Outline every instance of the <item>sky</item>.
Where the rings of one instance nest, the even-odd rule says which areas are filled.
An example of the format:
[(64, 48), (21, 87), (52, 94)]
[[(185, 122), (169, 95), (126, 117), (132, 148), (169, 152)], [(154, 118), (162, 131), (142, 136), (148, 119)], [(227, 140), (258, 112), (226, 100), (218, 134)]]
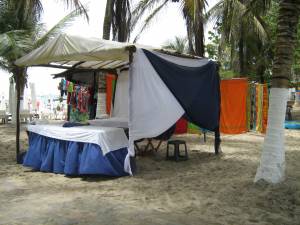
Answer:
[[(186, 36), (185, 24), (180, 11), (179, 3), (171, 3), (165, 8), (159, 14), (153, 21), (150, 27), (144, 31), (137, 43), (158, 47), (165, 43), (166, 41), (171, 40), (176, 36), (182, 37)], [(84, 5), (88, 7), (89, 24), (84, 17), (77, 18), (69, 27), (64, 30), (65, 33), (87, 37), (102, 37), (102, 29), (106, 0), (80, 0)], [(41, 95), (58, 94), (57, 86), (59, 81), (52, 78), (51, 74), (58, 73), (63, 70), (49, 68), (34, 67), (36, 68), (29, 68), (28, 71), (29, 77), (27, 81), (35, 83), (37, 95)], [(42, 17), (42, 22), (44, 23), (47, 30), (53, 26), (71, 10), (58, 1), (41, 0), (44, 10)], [(0, 96), (4, 95), (6, 99), (8, 99), (9, 87), (9, 74), (0, 70)], [(208, 9), (218, 2), (218, 0), (207, 0), (208, 4)], [(206, 27), (206, 32), (212, 28), (211, 23)], [(134, 31), (131, 38), (135, 37), (138, 31)]]

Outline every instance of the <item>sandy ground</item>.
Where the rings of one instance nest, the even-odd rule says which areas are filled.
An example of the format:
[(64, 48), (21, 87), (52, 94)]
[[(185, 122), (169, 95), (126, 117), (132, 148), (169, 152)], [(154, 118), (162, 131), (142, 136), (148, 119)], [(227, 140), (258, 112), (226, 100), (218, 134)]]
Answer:
[[(136, 225), (191, 225), (195, 224), (246, 225), (250, 224), (263, 225), (300, 225), (300, 131), (286, 131), (286, 147), (287, 177), (284, 183), (277, 185), (269, 185), (263, 182), (253, 184), (253, 179), (258, 165), (263, 139), (262, 135), (255, 133), (250, 133), (233, 136), (223, 136), (222, 148), (223, 154), (216, 157), (213, 153), (213, 137), (208, 137), (207, 143), (203, 143), (203, 139), (196, 135), (186, 135), (179, 137), (186, 140), (188, 144), (190, 160), (177, 163), (165, 160), (165, 145), (157, 154), (149, 154), (137, 158), (138, 172), (136, 176), (114, 179), (99, 177), (68, 178), (62, 175), (35, 172), (14, 163), (15, 155), (14, 128), (9, 125), (0, 125), (0, 224), (54, 224), (65, 225), (69, 224)], [(25, 132), (22, 132), (22, 144), (25, 149), (27, 143)]]

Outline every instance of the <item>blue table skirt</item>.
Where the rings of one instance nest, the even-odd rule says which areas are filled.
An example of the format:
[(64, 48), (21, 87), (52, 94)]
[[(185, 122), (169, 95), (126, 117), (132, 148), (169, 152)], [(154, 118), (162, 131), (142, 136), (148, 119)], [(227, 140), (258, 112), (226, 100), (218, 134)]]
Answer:
[(77, 175), (96, 174), (112, 176), (124, 176), (129, 174), (124, 171), (124, 164), (125, 158), (128, 152), (127, 148), (124, 148), (110, 152), (103, 156), (100, 146), (95, 144), (61, 140), (47, 137), (31, 132), (29, 132), (29, 148), (24, 158), (23, 165), (44, 172), (50, 172), (69, 175)]

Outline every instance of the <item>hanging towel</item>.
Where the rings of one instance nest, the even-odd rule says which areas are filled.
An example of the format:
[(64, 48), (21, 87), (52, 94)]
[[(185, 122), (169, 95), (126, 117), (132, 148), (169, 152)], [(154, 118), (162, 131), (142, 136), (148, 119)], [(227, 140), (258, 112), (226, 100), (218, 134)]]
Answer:
[(247, 114), (246, 116), (247, 103), (248, 83), (247, 79), (234, 79), (230, 80), (221, 80), (221, 109), (220, 128), (220, 132), (228, 134), (239, 134), (247, 131)]

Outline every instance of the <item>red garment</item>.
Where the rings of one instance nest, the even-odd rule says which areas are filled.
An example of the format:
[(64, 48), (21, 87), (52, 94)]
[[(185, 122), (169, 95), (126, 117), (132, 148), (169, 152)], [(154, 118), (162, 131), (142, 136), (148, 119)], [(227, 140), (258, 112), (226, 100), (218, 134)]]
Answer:
[(67, 104), (70, 104), (71, 98), (71, 93), (69, 91), (67, 94)]
[(175, 134), (182, 134), (187, 133), (187, 129), (188, 125), (187, 121), (183, 118), (181, 118), (177, 121), (176, 125)]

